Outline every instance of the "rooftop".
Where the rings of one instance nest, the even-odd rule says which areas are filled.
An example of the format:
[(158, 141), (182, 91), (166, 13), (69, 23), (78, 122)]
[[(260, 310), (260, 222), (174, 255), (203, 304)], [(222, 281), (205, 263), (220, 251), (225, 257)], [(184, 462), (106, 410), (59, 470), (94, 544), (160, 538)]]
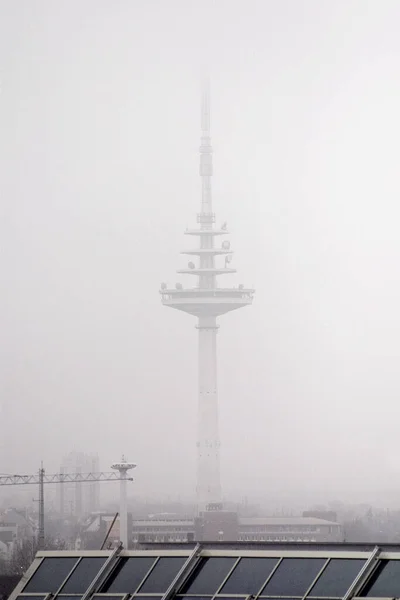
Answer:
[(282, 598), (304, 600), (350, 600), (354, 598), (400, 598), (400, 545), (340, 544), (207, 543), (197, 544), (145, 545), (134, 551), (125, 551), (118, 548), (112, 551), (80, 552), (39, 552), (31, 567), (11, 595), (11, 600), (45, 600), (48, 593), (63, 600), (85, 599), (102, 600), (118, 600), (139, 598), (143, 600), (172, 600), (178, 598), (189, 600), (227, 600), (231, 598)]

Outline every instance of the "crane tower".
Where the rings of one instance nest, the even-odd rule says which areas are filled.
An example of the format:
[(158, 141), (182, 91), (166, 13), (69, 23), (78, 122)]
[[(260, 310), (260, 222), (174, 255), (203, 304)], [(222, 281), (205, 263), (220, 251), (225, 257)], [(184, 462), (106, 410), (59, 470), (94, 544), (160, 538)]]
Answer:
[(197, 503), (199, 512), (222, 507), (222, 497), (220, 477), (220, 445), (218, 420), (217, 367), (217, 352), (216, 337), (218, 328), (217, 317), (252, 303), (254, 290), (243, 286), (233, 287), (219, 286), (217, 278), (223, 275), (233, 274), (237, 271), (230, 267), (233, 253), (228, 239), (218, 243), (228, 232), (226, 223), (219, 227), (215, 226), (215, 216), (213, 212), (211, 182), (213, 172), (210, 130), (210, 98), (208, 81), (203, 87), (201, 109), (200, 175), (202, 183), (202, 193), (200, 211), (197, 215), (197, 227), (185, 230), (185, 234), (197, 239), (197, 248), (185, 250), (181, 253), (190, 257), (187, 268), (178, 270), (179, 274), (190, 275), (196, 277), (196, 285), (192, 287), (185, 287), (178, 282), (173, 289), (162, 283), (160, 291), (163, 305), (189, 313), (197, 318), (198, 340), (198, 426), (197, 449)]

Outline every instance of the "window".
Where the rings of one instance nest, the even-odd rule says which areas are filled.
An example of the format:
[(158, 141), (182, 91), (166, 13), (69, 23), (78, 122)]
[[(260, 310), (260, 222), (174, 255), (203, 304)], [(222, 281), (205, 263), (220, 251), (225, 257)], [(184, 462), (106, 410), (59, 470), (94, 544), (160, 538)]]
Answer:
[(216, 557), (214, 558), (205, 558), (200, 561), (193, 575), (183, 587), (181, 593), (186, 594), (198, 594), (213, 595), (221, 585), (236, 561), (236, 558), (220, 557)]
[(276, 596), (303, 596), (325, 563), (327, 559), (307, 558), (285, 558), (280, 564), (270, 580), (261, 593), (261, 595)]
[(102, 593), (134, 593), (141, 583), (155, 561), (155, 557), (135, 557), (133, 558), (122, 558), (118, 563), (116, 568), (113, 572), (110, 577), (105, 583), (101, 590)]
[(331, 559), (321, 575), (309, 593), (309, 596), (322, 597), (343, 597), (365, 563), (363, 559)]
[(98, 573), (105, 561), (105, 558), (99, 557), (90, 557), (86, 558), (82, 558), (60, 591), (60, 594), (81, 594), (85, 592)]
[(169, 586), (175, 578), (187, 559), (186, 557), (161, 557), (158, 561), (139, 591), (141, 593), (165, 593)]
[(360, 595), (370, 597), (400, 597), (400, 560), (382, 560), (373, 574), (370, 580), (362, 591)]
[(35, 593), (39, 592), (46, 593), (55, 593), (62, 584), (76, 563), (78, 559), (70, 557), (55, 557), (53, 558), (45, 558), (40, 564), (38, 568), (28, 582), (24, 589), (24, 593)]
[(278, 559), (272, 558), (242, 558), (239, 562), (228, 579), (219, 592), (221, 594), (240, 594), (253, 595), (257, 594), (278, 562)]

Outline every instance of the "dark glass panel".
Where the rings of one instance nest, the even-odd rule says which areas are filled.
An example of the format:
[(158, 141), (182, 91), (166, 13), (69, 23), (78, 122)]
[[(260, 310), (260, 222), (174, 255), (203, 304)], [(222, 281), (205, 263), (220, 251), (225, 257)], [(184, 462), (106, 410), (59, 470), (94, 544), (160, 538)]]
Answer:
[(102, 593), (134, 593), (142, 582), (145, 576), (156, 559), (155, 557), (134, 557), (130, 558), (122, 558), (118, 563), (116, 568), (103, 586), (101, 590)]
[(400, 560), (381, 560), (372, 577), (360, 594), (361, 596), (378, 597), (400, 597)]
[(45, 597), (46, 599), (46, 595), (39, 595), (27, 596), (22, 594), (17, 597), (17, 600), (44, 600)]
[(181, 596), (180, 595), (179, 600), (211, 600), (211, 596)]
[(140, 593), (164, 593), (167, 589), (187, 559), (187, 557), (161, 557), (140, 589)]
[(38, 568), (28, 582), (23, 591), (26, 593), (35, 593), (39, 592), (48, 593), (55, 593), (59, 588), (77, 561), (77, 558), (67, 557), (51, 557), (43, 559)]
[(220, 557), (214, 557), (202, 559), (195, 570), (194, 574), (190, 578), (183, 587), (181, 593), (188, 594), (208, 594), (213, 595), (220, 586), (230, 570), (236, 561), (236, 558)]
[(331, 559), (309, 594), (309, 596), (328, 597), (343, 597), (365, 563), (363, 559)]
[(307, 558), (284, 558), (274, 574), (261, 593), (261, 595), (276, 596), (303, 596), (319, 572), (327, 559)]
[[(100, 594), (96, 594), (91, 598), (94, 600), (94, 599), (103, 600), (121, 600), (121, 599), (123, 596), (114, 595), (116, 596), (109, 595), (111, 596), (104, 596)], [(150, 600), (152, 600), (151, 597), (147, 599)], [(159, 597), (156, 599), (159, 600)]]
[[(140, 600), (161, 600), (161, 599), (163, 595), (161, 593), (160, 595), (154, 596), (135, 595), (134, 598)], [(108, 599), (104, 599), (102, 600), (106, 600)]]
[(82, 594), (79, 594), (75, 595), (64, 595), (58, 596), (57, 594), (57, 598), (60, 598), (60, 600), (79, 600), (82, 598)]
[(272, 558), (242, 558), (218, 594), (232, 594), (255, 595), (259, 591), (278, 562), (278, 559)]
[(104, 557), (88, 557), (82, 558), (79, 563), (60, 591), (61, 594), (83, 594), (97, 575), (106, 560)]

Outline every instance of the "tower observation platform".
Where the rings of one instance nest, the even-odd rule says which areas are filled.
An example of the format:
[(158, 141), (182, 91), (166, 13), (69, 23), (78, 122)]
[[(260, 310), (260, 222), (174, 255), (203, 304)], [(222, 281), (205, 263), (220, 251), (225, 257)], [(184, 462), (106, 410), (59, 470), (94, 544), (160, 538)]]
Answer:
[(237, 273), (231, 266), (233, 251), (228, 240), (219, 241), (229, 234), (226, 223), (222, 224), (219, 228), (215, 227), (215, 215), (212, 211), (211, 177), (213, 173), (210, 131), (210, 99), (208, 85), (205, 84), (202, 95), (201, 121), (200, 172), (202, 183), (201, 209), (197, 216), (197, 227), (185, 231), (186, 236), (194, 236), (198, 238), (198, 247), (180, 252), (190, 257), (187, 268), (178, 270), (177, 274), (190, 275), (196, 278), (196, 284), (191, 288), (178, 283), (172, 288), (165, 283), (161, 284), (160, 292), (163, 305), (191, 314), (198, 319), (197, 328), (199, 332), (198, 361), (199, 377), (197, 484), (197, 500), (199, 512), (209, 509), (217, 509), (222, 507), (222, 496), (220, 479), (218, 413), (216, 336), (218, 328), (216, 318), (229, 312), (252, 304), (254, 290), (241, 284), (235, 287), (220, 287), (217, 277)]

